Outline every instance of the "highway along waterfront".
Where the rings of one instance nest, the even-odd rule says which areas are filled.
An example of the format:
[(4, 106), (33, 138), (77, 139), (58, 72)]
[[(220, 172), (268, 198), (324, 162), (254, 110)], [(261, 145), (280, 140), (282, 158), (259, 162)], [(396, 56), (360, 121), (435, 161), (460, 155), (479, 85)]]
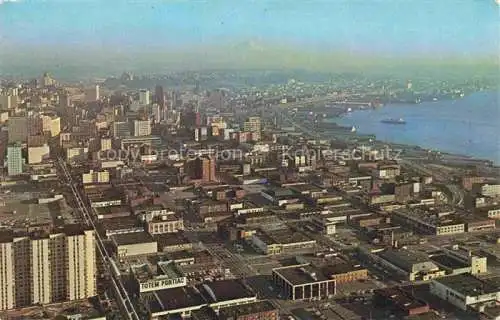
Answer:
[[(359, 134), (374, 134), (377, 140), (419, 146), (444, 152), (469, 156), (491, 160), (497, 164), (500, 163), (500, 141), (498, 137), (500, 126), (499, 92), (493, 91), (489, 92), (478, 92), (457, 100), (448, 100), (424, 102), (420, 104), (390, 104), (376, 109), (368, 108), (361, 110), (357, 109), (352, 112), (344, 114), (340, 117), (327, 119), (343, 126), (354, 126)], [(405, 124), (399, 125), (394, 125), (382, 122), (386, 119), (400, 119), (404, 119)]]

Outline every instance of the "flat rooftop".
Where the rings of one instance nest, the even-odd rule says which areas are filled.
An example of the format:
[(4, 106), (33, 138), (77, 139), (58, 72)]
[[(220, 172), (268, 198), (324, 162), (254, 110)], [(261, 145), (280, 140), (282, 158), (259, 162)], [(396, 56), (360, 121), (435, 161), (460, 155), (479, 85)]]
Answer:
[(62, 199), (48, 203), (39, 204), (33, 199), (25, 200), (12, 199), (10, 200), (4, 199), (4, 206), (0, 207), (0, 225), (13, 228), (35, 225), (52, 224), (58, 225), (58, 222), (66, 221), (67, 222), (71, 222), (75, 219), (71, 216), (72, 209), (67, 205), (66, 201)]
[(81, 224), (66, 224), (55, 229), (50, 232), (40, 231), (38, 230), (30, 233), (24, 232), (15, 232), (10, 229), (0, 229), (0, 243), (7, 243), (12, 242), (14, 238), (19, 237), (29, 237), (35, 239), (48, 238), (50, 234), (54, 234), (63, 233), (68, 236), (72, 236), (81, 235), (85, 234), (85, 231), (91, 230), (90, 228), (85, 226)]
[(380, 253), (380, 256), (394, 265), (404, 270), (409, 271), (411, 270), (414, 264), (426, 262), (430, 260), (428, 256), (424, 253), (418, 251), (402, 249), (396, 250), (391, 249)]
[(438, 255), (432, 256), (430, 259), (438, 264), (443, 265), (441, 266), (447, 267), (452, 269), (465, 268), (469, 266), (469, 265), (462, 261), (458, 259), (448, 255), (444, 254), (440, 254)]
[(269, 244), (275, 243), (282, 244), (288, 244), (299, 243), (303, 242), (314, 241), (314, 240), (299, 232), (295, 232), (287, 228), (282, 229), (276, 229), (268, 232), (262, 231), (257, 234), (260, 239), (265, 242)]
[(119, 213), (126, 213), (131, 214), (132, 211), (130, 207), (126, 205), (117, 205), (119, 206), (115, 206), (101, 207), (95, 208), (98, 214), (103, 216), (116, 214)]
[(319, 270), (308, 265), (302, 266), (295, 266), (280, 268), (273, 269), (273, 273), (274, 272), (278, 274), (289, 282), (294, 286), (301, 285), (323, 281), (332, 280), (328, 278)]
[(455, 275), (439, 278), (433, 280), (450, 288), (464, 295), (469, 296), (478, 296), (478, 295), (495, 293), (500, 291), (500, 287), (496, 284), (487, 280), (483, 280), (475, 277), (470, 274), (466, 273), (464, 274)]
[(297, 192), (302, 193), (306, 193), (319, 192), (326, 191), (325, 189), (321, 188), (318, 187), (311, 184), (299, 184), (295, 185), (289, 186), (290, 189)]
[(444, 206), (439, 206), (430, 208), (426, 207), (420, 208), (421, 207), (410, 208), (401, 208), (396, 210), (395, 213), (399, 214), (406, 217), (406, 218), (414, 221), (416, 220), (437, 227), (442, 227), (463, 224), (463, 220), (457, 215), (455, 211), (449, 211), (454, 209)]
[(254, 206), (259, 207), (263, 207), (271, 205), (272, 203), (271, 201), (263, 196), (259, 193), (250, 193), (252, 194), (248, 194), (244, 197), (247, 202), (251, 202)]
[(328, 265), (322, 268), (323, 273), (329, 275), (327, 274), (332, 275), (348, 273), (349, 272), (362, 270), (366, 269), (359, 265), (353, 265), (349, 263), (335, 263), (337, 264)]
[(189, 251), (184, 250), (180, 251), (177, 251), (165, 253), (169, 260), (175, 261), (178, 260), (194, 259), (195, 257), (195, 253)]
[(206, 304), (205, 300), (193, 287), (181, 287), (177, 288), (174, 288), (154, 291), (142, 294), (147, 302), (152, 313), (158, 313), (164, 311), (175, 310), (185, 308), (200, 306)]
[(159, 274), (163, 276), (165, 276), (169, 278), (175, 278), (182, 277), (183, 275), (179, 270), (175, 264), (176, 263), (161, 261), (157, 263), (158, 268), (157, 269)]
[(155, 242), (150, 234), (145, 232), (135, 232), (133, 233), (119, 234), (111, 236), (114, 241), (117, 245), (127, 245), (144, 243), (148, 243)]
[(139, 222), (137, 218), (133, 216), (127, 216), (125, 217), (118, 217), (106, 219), (103, 219), (99, 221), (99, 226), (100, 224), (102, 230), (110, 230), (108, 231), (118, 230), (129, 229), (138, 227), (142, 227)]
[(226, 307), (219, 310), (219, 315), (229, 318), (230, 317), (237, 317), (245, 315), (249, 315), (262, 312), (267, 312), (272, 311), (277, 309), (271, 304), (273, 303), (267, 301), (260, 301), (252, 303), (242, 305)]
[(275, 187), (273, 188), (269, 188), (263, 191), (264, 192), (269, 195), (273, 197), (281, 198), (286, 197), (294, 196), (294, 194), (292, 190), (288, 188), (285, 188)]
[(301, 242), (314, 241), (305, 235), (299, 232), (295, 232), (289, 229), (276, 229), (278, 230), (273, 230), (272, 233), (271, 237), (277, 241), (282, 244), (289, 244)]
[(417, 299), (409, 293), (399, 288), (394, 287), (392, 288), (387, 288), (375, 290), (374, 294), (382, 296), (392, 301), (399, 308), (403, 310), (408, 310), (427, 306), (425, 302)]
[(171, 233), (157, 234), (153, 236), (154, 240), (158, 242), (159, 247), (187, 244), (191, 243), (187, 237), (181, 232), (176, 232), (178, 233)]

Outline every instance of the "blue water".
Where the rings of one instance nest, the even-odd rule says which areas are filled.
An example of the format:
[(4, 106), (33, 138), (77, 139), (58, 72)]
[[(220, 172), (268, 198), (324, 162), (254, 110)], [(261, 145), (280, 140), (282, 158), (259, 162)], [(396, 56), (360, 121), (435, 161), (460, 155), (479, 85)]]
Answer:
[[(447, 100), (417, 104), (390, 104), (377, 109), (356, 110), (338, 119), (331, 119), (340, 124), (348, 126), (356, 126), (359, 133), (370, 134), (376, 134), (377, 140), (414, 145), (446, 152), (493, 160), (496, 164), (500, 163), (500, 117), (499, 92), (478, 92), (457, 100)], [(385, 124), (380, 121), (387, 118), (406, 119), (406, 125)]]

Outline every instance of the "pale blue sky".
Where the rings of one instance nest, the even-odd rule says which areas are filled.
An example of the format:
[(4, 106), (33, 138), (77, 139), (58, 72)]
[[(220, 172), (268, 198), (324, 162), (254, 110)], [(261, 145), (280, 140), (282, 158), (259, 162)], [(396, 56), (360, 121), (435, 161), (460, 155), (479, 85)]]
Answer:
[(494, 0), (270, 0), (190, 0), (133, 0), (20, 0), (0, 4), (0, 44), (7, 53), (39, 49), (44, 52), (85, 50), (86, 54), (101, 54), (109, 51), (132, 52), (136, 55), (159, 52), (174, 53), (196, 47), (201, 58), (205, 49), (236, 47), (243, 44), (253, 49), (285, 47), (298, 52), (351, 53), (366, 56), (458, 56), (479, 57), (496, 55), (499, 47), (499, 7)]

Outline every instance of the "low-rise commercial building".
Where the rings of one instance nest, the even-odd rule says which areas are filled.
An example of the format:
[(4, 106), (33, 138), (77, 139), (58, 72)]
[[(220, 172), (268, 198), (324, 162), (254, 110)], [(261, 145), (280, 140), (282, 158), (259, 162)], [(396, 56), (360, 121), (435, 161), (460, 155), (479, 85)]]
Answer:
[(304, 234), (287, 229), (280, 229), (267, 232), (260, 230), (251, 236), (253, 245), (266, 255), (273, 255), (280, 254), (284, 252), (292, 252), (298, 249), (311, 248), (316, 245), (316, 241), (305, 236)]
[(184, 223), (182, 217), (181, 217), (174, 213), (175, 214), (167, 214), (160, 216), (155, 217), (148, 221), (146, 224), (147, 231), (152, 235), (166, 233), (173, 233), (184, 230)]
[(336, 263), (338, 264), (328, 265), (322, 268), (322, 271), (327, 277), (336, 281), (336, 284), (346, 283), (361, 280), (366, 280), (368, 277), (368, 269), (364, 268), (359, 265), (354, 265), (347, 263)]
[(334, 295), (336, 291), (336, 283), (334, 279), (330, 279), (324, 275), (321, 271), (308, 264), (302, 264), (277, 268), (272, 270), (273, 281), (282, 291), (286, 299), (295, 300), (315, 300), (324, 299)]
[(463, 219), (463, 220), (466, 226), (466, 231), (469, 232), (484, 231), (489, 230), (493, 230), (496, 228), (496, 224), (494, 219), (485, 218), (481, 218), (476, 216), (468, 216)]
[(152, 237), (157, 241), (158, 245), (158, 251), (165, 252), (170, 252), (189, 251), (193, 248), (193, 244), (189, 240), (189, 239), (184, 236), (182, 232), (177, 233), (169, 233), (157, 234)]
[[(457, 260), (468, 266), (469, 271), (468, 272), (474, 275), (488, 272), (487, 263), (487, 257), (482, 256), (478, 256), (474, 254), (469, 250), (458, 246), (454, 246), (451, 248), (444, 247), (443, 250), (447, 257), (451, 258), (453, 261)], [(454, 265), (459, 265), (459, 263), (454, 263)], [(434, 259), (434, 256), (430, 258)], [(459, 272), (453, 272), (455, 274)]]
[(148, 233), (144, 232), (134, 232), (136, 233), (120, 234), (112, 235), (111, 238), (115, 247), (118, 256), (123, 257), (153, 254), (158, 252), (158, 247), (157, 243)]
[(463, 260), (455, 256), (448, 254), (440, 254), (429, 257), (440, 269), (445, 271), (447, 275), (454, 275), (458, 274), (469, 273), (473, 274), (482, 273), (486, 271), (486, 257), (478, 257), (472, 256), (467, 260)]
[(29, 146), (28, 149), (28, 164), (37, 164), (42, 163), (46, 158), (47, 160), (50, 156), (50, 147), (46, 144), (42, 144), (44, 145), (36, 146)]
[(218, 318), (221, 320), (279, 320), (279, 310), (275, 307), (268, 301), (259, 301), (253, 303), (223, 308), (219, 310)]
[(445, 271), (440, 269), (433, 261), (431, 261), (427, 254), (411, 250), (401, 249), (400, 250), (390, 249), (379, 254), (378, 262), (389, 268), (398, 275), (410, 281), (427, 280), (443, 276), (445, 275)]
[(430, 284), (430, 292), (434, 295), (450, 303), (463, 310), (465, 310), (475, 305), (493, 302), (495, 303), (500, 300), (500, 288), (487, 280), (481, 279), (467, 273), (465, 274), (454, 275), (432, 280)]
[(500, 219), (500, 205), (494, 205), (486, 207), (478, 208), (477, 209), (473, 211), (478, 215), (492, 219)]
[(373, 302), (375, 307), (394, 310), (396, 314), (402, 317), (412, 316), (429, 312), (430, 309), (428, 304), (424, 301), (417, 298), (410, 293), (400, 288), (394, 287), (396, 288), (387, 288), (375, 290), (374, 293)]
[(164, 289), (141, 293), (141, 297), (147, 302), (146, 306), (149, 312), (151, 319), (164, 319), (163, 317), (171, 315), (179, 315), (184, 318), (191, 317), (193, 312), (197, 312), (203, 308), (209, 308), (217, 313), (226, 308), (243, 306), (241, 310), (245, 310), (244, 306), (257, 302), (257, 297), (250, 289), (239, 280), (221, 280), (202, 284), (195, 287), (188, 286)]
[(432, 208), (419, 208), (415, 207), (410, 209), (400, 209), (393, 211), (391, 217), (394, 222), (402, 224), (412, 228), (423, 234), (440, 235), (446, 235), (464, 233), (465, 231), (465, 225), (455, 214), (454, 210), (447, 208), (442, 208), (436, 207)]

